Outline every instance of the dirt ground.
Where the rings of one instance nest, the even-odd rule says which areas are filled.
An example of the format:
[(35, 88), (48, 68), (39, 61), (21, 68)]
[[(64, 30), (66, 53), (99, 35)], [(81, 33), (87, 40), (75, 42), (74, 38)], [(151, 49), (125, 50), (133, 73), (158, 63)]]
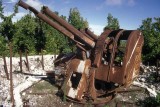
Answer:
[(145, 89), (134, 86), (131, 85), (129, 88), (125, 89), (123, 89), (117, 93), (116, 97), (113, 100), (106, 104), (99, 105), (83, 104), (85, 105), (69, 102), (71, 101), (67, 101), (62, 97), (58, 94), (58, 88), (55, 84), (55, 81), (51, 81), (50, 79), (46, 78), (45, 79), (38, 82), (31, 87), (22, 92), (23, 104), (27, 106), (26, 107), (47, 107), (141, 107), (142, 105), (142, 101), (149, 96), (149, 95)]
[[(22, 104), (26, 107), (146, 107), (146, 106), (146, 101), (150, 100), (152, 97), (147, 88), (151, 89), (154, 92), (160, 93), (160, 82), (155, 82), (156, 80), (156, 67), (152, 66), (144, 66), (140, 73), (141, 74), (137, 77), (135, 81), (139, 83), (141, 83), (142, 87), (144, 84), (146, 88), (141, 88), (134, 85), (132, 85), (126, 89), (124, 88), (118, 91), (118, 92), (113, 100), (106, 104), (101, 105), (97, 105), (85, 104), (83, 105), (75, 103), (68, 101), (66, 101), (66, 98), (61, 95), (58, 90), (59, 90), (61, 82), (63, 79), (59, 81), (51, 76), (47, 77), (46, 72), (49, 71), (53, 72), (56, 74), (61, 74), (62, 69), (60, 69), (54, 68), (53, 63), (54, 59), (54, 55), (46, 55), (48, 56), (44, 56), (45, 60), (44, 62), (45, 64), (45, 70), (42, 69), (41, 61), (41, 57), (39, 56), (33, 56), (29, 57), (30, 71), (27, 71), (27, 69), (25, 63), (24, 64), (25, 60), (23, 57), (23, 72), (19, 72), (19, 58), (13, 58), (13, 73), (12, 71), (13, 77), (13, 84), (15, 101), (18, 106), (16, 107), (23, 107), (20, 105)], [(4, 71), (3, 62), (2, 58), (0, 58), (0, 107), (10, 107), (11, 103), (10, 90), (9, 80), (6, 79), (6, 75)], [(7, 66), (9, 70), (9, 58), (7, 58)], [(157, 107), (155, 106), (147, 106), (148, 107)], [(157, 69), (160, 71), (160, 68)], [(21, 104), (19, 104), (20, 101)]]

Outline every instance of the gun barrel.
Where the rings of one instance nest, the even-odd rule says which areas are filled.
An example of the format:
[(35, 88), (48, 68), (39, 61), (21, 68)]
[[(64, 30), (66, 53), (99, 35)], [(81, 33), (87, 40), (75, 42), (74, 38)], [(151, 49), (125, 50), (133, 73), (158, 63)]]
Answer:
[(34, 13), (35, 15), (39, 13), (36, 9), (30, 6), (21, 0), (18, 2), (18, 5), (26, 9), (27, 10), (28, 9)]
[(87, 37), (93, 41), (95, 40), (91, 37), (90, 38), (90, 34), (89, 36), (85, 31), (86, 30), (80, 29), (79, 30), (80, 32)]
[(26, 9), (27, 10), (30, 6), (22, 1), (20, 0), (19, 0), (18, 5)]
[(98, 40), (98, 36), (96, 35), (87, 28), (85, 30), (86, 34), (88, 34), (92, 39), (93, 37), (94, 41), (97, 41)]
[(58, 16), (47, 7), (45, 5), (43, 8), (43, 12), (50, 17), (55, 20), (62, 26), (72, 33), (76, 36), (86, 44), (92, 47), (92, 49), (95, 45), (95, 42), (87, 37), (83, 34), (70, 24)]
[(28, 9), (33, 12), (36, 16), (48, 24), (62, 33), (67, 36), (72, 40), (77, 43), (76, 44), (80, 49), (81, 47), (79, 46), (83, 45), (81, 43), (76, 40), (75, 40), (74, 36), (75, 37), (74, 35), (63, 27), (58, 24), (50, 19), (45, 15), (42, 13), (38, 11), (34, 8), (30, 6), (24, 2), (20, 0), (18, 3), (18, 5), (26, 9), (27, 10)]

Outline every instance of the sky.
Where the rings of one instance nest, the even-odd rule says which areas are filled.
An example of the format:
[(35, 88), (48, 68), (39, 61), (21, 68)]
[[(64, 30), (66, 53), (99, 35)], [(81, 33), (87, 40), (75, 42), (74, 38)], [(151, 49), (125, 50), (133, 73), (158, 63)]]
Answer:
[[(108, 13), (111, 13), (113, 17), (117, 18), (119, 22), (120, 26), (120, 28), (129, 30), (133, 30), (139, 28), (142, 23), (142, 19), (143, 20), (149, 17), (152, 18), (156, 17), (160, 17), (160, 0), (21, 0), (23, 1), (34, 7), (39, 10), (43, 5), (47, 6), (53, 11), (58, 11), (60, 15), (64, 15), (68, 17), (70, 8), (75, 8), (76, 6), (80, 12), (81, 16), (89, 22), (89, 27), (95, 34), (99, 35), (103, 32), (103, 28), (107, 25), (107, 19)], [(4, 10), (5, 15), (9, 15), (13, 12), (13, 8), (14, 4), (18, 2), (18, 0), (2, 0), (5, 8), (5, 12)], [(20, 7), (19, 8), (19, 13), (15, 16), (13, 20), (14, 22), (18, 20), (23, 16), (29, 12)]]

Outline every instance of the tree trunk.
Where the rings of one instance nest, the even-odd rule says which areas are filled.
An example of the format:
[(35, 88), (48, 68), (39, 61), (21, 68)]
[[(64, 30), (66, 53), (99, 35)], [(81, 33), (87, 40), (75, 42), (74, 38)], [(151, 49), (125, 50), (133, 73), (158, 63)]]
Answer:
[(156, 81), (159, 82), (160, 80), (160, 79), (159, 68), (158, 70), (159, 66), (160, 60), (157, 59), (156, 68)]
[(8, 69), (7, 66), (6, 59), (4, 55), (2, 55), (3, 57), (4, 64), (4, 68), (6, 75), (8, 81), (9, 79)]
[(56, 59), (56, 54), (54, 54), (54, 62)]
[(12, 107), (14, 107), (14, 101), (13, 88), (13, 84), (12, 71), (12, 45), (10, 41), (9, 45), (10, 51), (10, 94), (12, 103)]
[(30, 71), (29, 67), (30, 69), (29, 65), (28, 56), (28, 51), (26, 49), (25, 51), (26, 63), (26, 64), (28, 71)]
[(20, 60), (20, 72), (22, 72), (22, 52), (23, 51), (19, 50)]
[(42, 61), (41, 60), (42, 66), (43, 71), (44, 69), (44, 60), (43, 53), (43, 49), (41, 49)]

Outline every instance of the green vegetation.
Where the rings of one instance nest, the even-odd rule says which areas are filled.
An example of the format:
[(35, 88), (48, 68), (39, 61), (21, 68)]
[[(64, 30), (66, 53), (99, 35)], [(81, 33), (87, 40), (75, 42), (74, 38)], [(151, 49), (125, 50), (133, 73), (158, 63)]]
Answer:
[(160, 105), (160, 94), (159, 92), (156, 98), (154, 97), (149, 97), (142, 101), (137, 102), (143, 107), (159, 107)]
[[(141, 30), (144, 37), (144, 44), (142, 54), (142, 61), (145, 63), (150, 62), (150, 64), (156, 64), (156, 60), (160, 58), (160, 17), (157, 17), (153, 18), (147, 18), (144, 20), (142, 20), (142, 23), (138, 29)], [(112, 29), (115, 30), (120, 28), (119, 22), (117, 18), (115, 18), (109, 13), (107, 18), (107, 22), (108, 22), (106, 26), (105, 25), (104, 30), (108, 29)]]
[[(9, 53), (10, 52), (6, 52), (8, 48), (9, 44), (9, 42), (11, 42), (13, 46), (13, 55), (17, 55), (20, 52), (24, 53), (27, 49), (30, 55), (36, 54), (40, 54), (42, 52), (45, 54), (54, 54), (65, 53), (73, 51), (76, 49), (75, 45), (72, 40), (71, 42), (68, 38), (58, 31), (39, 19), (35, 17), (29, 13), (16, 22), (14, 23), (12, 22), (13, 16), (15, 16), (17, 12), (18, 14), (18, 8), (16, 4), (14, 7), (14, 11), (11, 15), (7, 16), (4, 15), (4, 8), (2, 0), (0, 0), (0, 18), (3, 22), (0, 22), (0, 56), (2, 56), (2, 54), (8, 55)], [(160, 58), (160, 17), (156, 17), (158, 18), (148, 18), (144, 20), (143, 19), (141, 26), (137, 29), (141, 30), (144, 36), (144, 45), (142, 55), (143, 53), (143, 62), (156, 62), (155, 60), (159, 58)], [(60, 16), (71, 24), (76, 28), (79, 29), (83, 29), (89, 27), (87, 20), (82, 17), (78, 9), (76, 8), (71, 8), (69, 12), (69, 16), (67, 21), (66, 16)], [(117, 18), (113, 17), (111, 13), (109, 13), (107, 17), (107, 24), (104, 28), (104, 30), (107, 29), (111, 29), (115, 30), (120, 28), (119, 22)], [(58, 15), (59, 15), (58, 12), (54, 12)]]
[(19, 21), (14, 24), (16, 29), (14, 33), (13, 44), (14, 42), (14, 49), (15, 51), (13, 52), (18, 52), (20, 49), (22, 52), (23, 53), (26, 51), (24, 50), (29, 50), (30, 54), (31, 53), (35, 50), (35, 40), (34, 36), (35, 34), (35, 30), (37, 26), (37, 23), (35, 22), (35, 18), (30, 15), (32, 14), (28, 14), (26, 15), (19, 20)]
[(86, 19), (85, 21), (83, 17), (81, 17), (79, 10), (76, 8), (71, 8), (69, 13), (69, 17), (68, 22), (76, 28), (79, 29), (83, 29), (88, 28), (88, 23)]
[(119, 22), (118, 19), (113, 17), (111, 13), (109, 13), (107, 19), (107, 24), (104, 28), (104, 30), (109, 29), (116, 30), (120, 28)]
[[(8, 49), (8, 45), (10, 41), (13, 45), (13, 51), (14, 55), (16, 55), (22, 53), (22, 54), (26, 52), (26, 49), (29, 53), (30, 54), (39, 54), (42, 52), (45, 54), (54, 54), (65, 53), (70, 52), (75, 50), (75, 44), (71, 41), (65, 36), (60, 32), (50, 26), (36, 17), (35, 18), (32, 14), (31, 16), (31, 12), (22, 17), (21, 19), (14, 23), (12, 22), (13, 16), (15, 16), (18, 11), (18, 9), (17, 5), (15, 5), (13, 14), (12, 14), (9, 16), (5, 16), (4, 13), (4, 8), (2, 2), (2, 0), (0, 0), (0, 17), (2, 20), (2, 22), (0, 24), (0, 44), (2, 44), (0, 50), (0, 56), (5, 52), (4, 50)], [(78, 9), (77, 8), (73, 8), (72, 10), (71, 8), (69, 15), (68, 22), (74, 26), (78, 29), (84, 29), (84, 28), (88, 27), (88, 22), (82, 18)], [(65, 16), (60, 16), (60, 17), (67, 21)], [(58, 12), (54, 12), (58, 15), (59, 15)], [(8, 55), (8, 52), (7, 54), (4, 55)]]
[(49, 82), (45, 81), (42, 81), (36, 84), (32, 87), (32, 92), (38, 93), (39, 92), (46, 92), (51, 93), (55, 87), (56, 90), (55, 86), (51, 85)]
[(156, 17), (158, 18), (148, 18), (142, 21), (142, 24), (139, 29), (141, 30), (144, 36), (144, 40), (143, 53), (143, 61), (145, 62), (149, 62), (156, 63), (156, 59), (160, 58), (160, 17)]
[(0, 24), (0, 47), (1, 45), (0, 50), (0, 55), (6, 55), (7, 53), (8, 46), (10, 45), (10, 42), (12, 42), (13, 37), (15, 29), (15, 25), (12, 23), (12, 19), (16, 14), (17, 12), (18, 14), (18, 8), (16, 4), (14, 7), (14, 11), (11, 15), (7, 16), (4, 15), (4, 8), (2, 2), (2, 0), (0, 0), (0, 19), (2, 19), (2, 22)]
[(7, 45), (4, 37), (0, 35), (0, 47), (1, 45), (0, 49), (1, 47), (0, 51), (0, 55), (2, 55), (6, 54), (7, 49)]

